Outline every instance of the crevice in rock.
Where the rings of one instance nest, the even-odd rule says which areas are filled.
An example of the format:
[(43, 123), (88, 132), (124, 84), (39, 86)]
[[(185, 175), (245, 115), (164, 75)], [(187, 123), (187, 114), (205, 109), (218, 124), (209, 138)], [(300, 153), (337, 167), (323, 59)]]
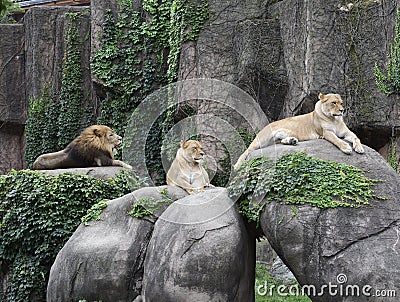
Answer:
[(367, 239), (378, 235), (384, 232), (385, 232), (393, 227), (398, 225), (399, 224), (399, 220), (394, 220), (396, 221), (393, 221), (387, 226), (374, 233), (368, 234), (357, 239), (349, 243), (345, 246), (334, 253), (326, 255), (323, 255), (323, 257), (329, 259), (335, 257), (353, 245), (365, 239)]
[(181, 257), (183, 257), (192, 247), (195, 243), (201, 241), (206, 235), (209, 232), (215, 231), (223, 229), (232, 225), (232, 223), (230, 223), (228, 224), (220, 227), (209, 229), (210, 230), (205, 230), (203, 234), (198, 238), (192, 237), (192, 238), (188, 240), (189, 244), (189, 245), (182, 254)]

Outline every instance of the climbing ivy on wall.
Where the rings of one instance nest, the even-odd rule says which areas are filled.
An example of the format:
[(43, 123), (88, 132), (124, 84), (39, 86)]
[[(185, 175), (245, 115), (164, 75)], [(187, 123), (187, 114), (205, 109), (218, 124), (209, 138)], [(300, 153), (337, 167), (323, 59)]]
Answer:
[(5, 283), (7, 288), (0, 287), (0, 301), (24, 302), (29, 301), (45, 301), (46, 289), (50, 268), (58, 252), (73, 233), (90, 207), (106, 199), (113, 199), (124, 195), (144, 185), (144, 181), (140, 179), (131, 171), (125, 171), (113, 178), (106, 181), (83, 175), (62, 174), (58, 176), (49, 176), (39, 172), (26, 170), (27, 171), (12, 171), (7, 175), (0, 175), (0, 262), (3, 276), (9, 280)]
[(83, 79), (81, 61), (82, 42), (78, 30), (80, 26), (81, 18), (87, 17), (87, 13), (83, 12), (66, 13), (66, 31), (64, 55), (62, 64), (61, 79), (61, 88), (58, 92), (52, 83), (44, 88), (42, 94), (39, 98), (31, 98), (29, 101), (29, 108), (25, 131), (26, 133), (26, 148), (25, 157), (29, 168), (37, 156), (44, 153), (57, 151), (64, 148), (78, 133), (80, 129), (84, 128), (84, 123), (92, 118), (92, 113), (93, 109), (87, 110), (83, 94), (82, 85)]
[[(187, 41), (197, 39), (200, 30), (208, 16), (208, 0), (166, 0), (162, 1), (152, 0), (143, 0), (141, 11), (133, 10), (132, 1), (124, 0), (119, 0), (119, 13), (107, 11), (104, 18), (102, 41), (100, 47), (92, 58), (92, 71), (106, 91), (106, 98), (102, 100), (101, 113), (97, 120), (98, 123), (109, 125), (119, 133), (123, 134), (130, 115), (142, 100), (154, 90), (177, 80), (178, 64), (181, 45)], [(151, 173), (163, 173), (160, 155), (160, 143), (168, 129), (173, 123), (174, 116), (173, 109), (168, 112), (163, 113), (150, 131), (151, 135), (146, 144), (146, 157), (148, 161), (148, 168)]]
[(385, 75), (379, 68), (377, 64), (375, 64), (375, 73), (376, 83), (381, 92), (385, 93), (387, 96), (394, 94), (400, 95), (400, 10), (398, 10), (395, 28), (395, 34), (393, 42), (390, 45), (390, 50), (387, 59)]
[(63, 149), (75, 137), (82, 125), (83, 111), (82, 71), (81, 62), (81, 43), (79, 38), (77, 13), (69, 13), (65, 15), (68, 17), (70, 23), (67, 30), (66, 39), (66, 44), (62, 68), (62, 80), (59, 101), (58, 131), (57, 135), (58, 139), (58, 149)]

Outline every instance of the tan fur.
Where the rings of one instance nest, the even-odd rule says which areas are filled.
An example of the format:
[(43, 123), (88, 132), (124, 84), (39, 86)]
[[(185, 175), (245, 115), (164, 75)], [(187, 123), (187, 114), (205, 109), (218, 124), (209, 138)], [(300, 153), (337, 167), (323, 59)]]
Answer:
[[(316, 104), (313, 112), (299, 116), (291, 117), (271, 123), (260, 131), (248, 148), (239, 158), (234, 168), (237, 169), (242, 161), (247, 157), (250, 152), (279, 142), (283, 144), (294, 145), (299, 141), (303, 141), (323, 138), (334, 144), (344, 153), (349, 154), (352, 152), (352, 148), (358, 153), (365, 153), (360, 141), (355, 134), (348, 129), (343, 120), (343, 101), (339, 94), (325, 94), (319, 93), (319, 100)], [(340, 138), (352, 143), (351, 146)]]
[(207, 173), (200, 163), (202, 162), (204, 154), (201, 144), (198, 141), (192, 140), (182, 141), (180, 147), (177, 152), (177, 154), (166, 176), (167, 185), (178, 186), (184, 189), (191, 194), (195, 192), (204, 191), (204, 188), (210, 186), (209, 177)]
[(74, 168), (96, 166), (123, 166), (121, 167), (132, 169), (131, 166), (121, 161), (114, 159), (114, 153), (116, 152), (116, 148), (121, 144), (121, 137), (116, 134), (113, 130), (106, 126), (100, 125), (94, 125), (87, 128), (63, 150), (57, 152), (40, 155), (33, 164), (33, 169), (41, 170), (46, 169)]

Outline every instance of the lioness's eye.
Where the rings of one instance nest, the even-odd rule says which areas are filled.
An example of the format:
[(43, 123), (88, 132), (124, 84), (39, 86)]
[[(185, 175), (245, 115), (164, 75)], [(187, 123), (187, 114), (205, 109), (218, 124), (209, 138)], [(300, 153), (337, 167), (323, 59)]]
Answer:
[(338, 103), (336, 102), (332, 102), (333, 105), (336, 105)]

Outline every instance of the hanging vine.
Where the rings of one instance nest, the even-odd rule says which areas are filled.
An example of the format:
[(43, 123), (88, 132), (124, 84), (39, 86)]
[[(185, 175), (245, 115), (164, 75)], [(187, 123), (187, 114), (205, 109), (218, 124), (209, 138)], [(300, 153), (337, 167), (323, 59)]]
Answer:
[[(149, 0), (143, 0), (141, 11), (135, 11), (132, 7), (132, 1), (118, 0), (119, 10), (116, 18), (110, 10), (106, 12), (103, 27), (103, 33), (101, 46), (92, 58), (92, 70), (95, 75), (106, 91), (107, 97), (102, 100), (101, 113), (97, 121), (99, 123), (109, 125), (119, 133), (124, 133), (127, 122), (131, 114), (141, 101), (155, 90), (177, 80), (178, 65), (181, 46), (184, 42), (197, 39), (199, 32), (208, 16), (208, 0), (167, 0), (163, 1)], [(160, 155), (160, 142), (165, 134), (174, 123), (174, 108), (162, 114), (150, 131), (151, 135), (146, 144), (146, 155), (148, 167), (151, 173), (163, 174)]]
[(376, 83), (381, 92), (385, 93), (388, 97), (393, 94), (400, 95), (400, 8), (397, 12), (397, 16), (395, 28), (395, 34), (393, 42), (390, 45), (390, 49), (386, 65), (386, 76), (379, 68), (377, 64), (375, 64), (375, 75)]
[(25, 156), (29, 168), (37, 156), (44, 153), (53, 152), (65, 148), (68, 143), (78, 134), (79, 130), (83, 128), (86, 121), (92, 119), (92, 110), (85, 110), (85, 104), (82, 86), (83, 82), (83, 76), (81, 63), (82, 51), (82, 42), (79, 34), (79, 30), (81, 26), (81, 21), (88, 16), (88, 12), (76, 12), (65, 14), (66, 18), (66, 31), (64, 55), (62, 64), (61, 79), (61, 87), (58, 92), (52, 83), (47, 84), (43, 90), (41, 97), (29, 99), (29, 105), (28, 116), (25, 129), (26, 135), (26, 147)]

